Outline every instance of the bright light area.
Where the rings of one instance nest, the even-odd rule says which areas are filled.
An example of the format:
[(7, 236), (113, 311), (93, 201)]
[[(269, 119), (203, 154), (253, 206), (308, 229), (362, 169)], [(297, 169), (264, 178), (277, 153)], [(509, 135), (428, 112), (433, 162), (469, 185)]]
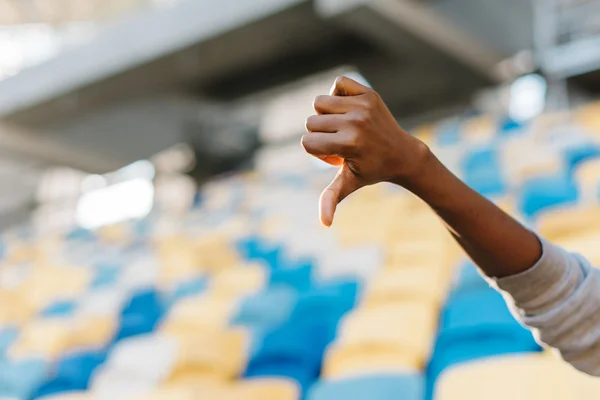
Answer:
[(536, 74), (529, 74), (519, 78), (511, 85), (510, 92), (509, 114), (511, 118), (517, 121), (527, 121), (541, 114), (544, 110), (546, 101), (547, 83), (545, 79), (541, 76)]
[(91, 229), (120, 222), (131, 219), (147, 217), (153, 206), (154, 200), (154, 188), (151, 181), (144, 179), (134, 179), (129, 181), (124, 182), (89, 192), (83, 195), (79, 201), (77, 207), (76, 219), (78, 224), (84, 228)]
[(117, 181), (121, 182), (135, 179), (152, 180), (155, 175), (155, 168), (151, 161), (145, 160), (140, 160), (122, 168), (111, 175), (111, 178)]

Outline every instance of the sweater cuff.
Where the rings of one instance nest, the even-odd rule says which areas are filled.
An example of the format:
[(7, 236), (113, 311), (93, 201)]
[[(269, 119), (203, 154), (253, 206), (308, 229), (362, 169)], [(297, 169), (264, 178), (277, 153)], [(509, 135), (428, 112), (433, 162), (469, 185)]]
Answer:
[(553, 299), (545, 298), (552, 293), (552, 297), (556, 296), (557, 292), (561, 292), (573, 284), (577, 285), (582, 278), (581, 274), (577, 274), (570, 262), (573, 256), (542, 238), (538, 238), (542, 246), (542, 255), (536, 264), (527, 270), (518, 274), (500, 278), (492, 278), (491, 283), (501, 290), (511, 295), (516, 306), (530, 310), (542, 306)]

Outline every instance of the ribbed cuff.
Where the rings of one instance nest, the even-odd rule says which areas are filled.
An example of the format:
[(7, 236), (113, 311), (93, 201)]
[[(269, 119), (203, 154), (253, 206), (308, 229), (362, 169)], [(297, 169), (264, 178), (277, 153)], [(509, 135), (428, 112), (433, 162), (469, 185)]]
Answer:
[(492, 283), (501, 290), (507, 292), (514, 300), (516, 306), (531, 312), (540, 307), (546, 308), (553, 305), (554, 299), (561, 298), (560, 293), (578, 285), (583, 279), (582, 270), (570, 264), (573, 257), (562, 249), (539, 237), (542, 247), (542, 255), (536, 264), (529, 269), (518, 274), (498, 279), (491, 279)]

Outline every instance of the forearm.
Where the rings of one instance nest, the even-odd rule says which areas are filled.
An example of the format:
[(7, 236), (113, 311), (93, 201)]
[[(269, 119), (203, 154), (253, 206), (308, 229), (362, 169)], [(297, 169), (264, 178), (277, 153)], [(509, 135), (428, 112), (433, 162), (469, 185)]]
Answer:
[(535, 264), (541, 256), (542, 250), (538, 237), (496, 206), (463, 183), (446, 168), (432, 153), (428, 152), (417, 177), (402, 185), (426, 202), (441, 218), (460, 245), (480, 268), (490, 277), (503, 277), (523, 272)]

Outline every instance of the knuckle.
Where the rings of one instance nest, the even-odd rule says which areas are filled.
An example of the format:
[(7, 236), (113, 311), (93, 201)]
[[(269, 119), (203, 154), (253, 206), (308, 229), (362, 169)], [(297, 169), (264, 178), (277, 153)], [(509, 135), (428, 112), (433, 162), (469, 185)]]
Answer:
[(309, 132), (313, 129), (311, 129), (314, 125), (316, 116), (312, 115), (314, 116), (309, 116), (305, 121), (305, 127), (308, 132)]
[(301, 144), (302, 146), (305, 150), (306, 151), (310, 153), (312, 149), (311, 138), (310, 140), (310, 135), (306, 134), (302, 136), (301, 140)]
[(352, 123), (357, 126), (364, 126), (369, 124), (371, 120), (371, 114), (368, 110), (364, 110), (366, 111), (357, 112), (352, 115)]
[(323, 109), (325, 105), (327, 100), (327, 96), (321, 95), (317, 96), (316, 96), (313, 102), (313, 106), (314, 110), (318, 112), (322, 110)]

